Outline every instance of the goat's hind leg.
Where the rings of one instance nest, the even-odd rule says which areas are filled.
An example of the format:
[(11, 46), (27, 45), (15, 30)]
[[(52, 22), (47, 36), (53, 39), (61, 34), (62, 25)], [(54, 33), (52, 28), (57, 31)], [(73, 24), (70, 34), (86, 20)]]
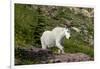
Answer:
[(47, 49), (47, 47), (43, 41), (41, 41), (42, 49)]

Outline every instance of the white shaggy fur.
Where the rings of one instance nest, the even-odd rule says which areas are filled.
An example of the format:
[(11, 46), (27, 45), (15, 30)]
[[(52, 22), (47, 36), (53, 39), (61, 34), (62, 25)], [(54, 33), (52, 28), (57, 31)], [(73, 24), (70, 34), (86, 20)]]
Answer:
[(64, 35), (68, 40), (70, 37), (70, 31), (68, 29), (60, 27), (57, 27), (55, 28), (51, 31), (47, 31), (43, 32), (42, 37), (41, 35), (41, 39), (42, 49), (47, 49), (47, 47), (50, 47), (57, 46), (55, 47), (59, 48), (59, 53), (64, 53), (63, 46), (61, 44), (62, 39), (63, 41)]

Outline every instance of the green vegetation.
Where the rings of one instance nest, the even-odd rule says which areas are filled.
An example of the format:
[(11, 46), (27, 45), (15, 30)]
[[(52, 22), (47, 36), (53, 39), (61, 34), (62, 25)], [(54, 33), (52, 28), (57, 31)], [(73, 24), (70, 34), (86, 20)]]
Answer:
[(65, 52), (70, 53), (68, 52), (72, 53), (76, 53), (81, 52), (86, 54), (92, 57), (94, 57), (94, 52), (93, 48), (89, 47), (85, 44), (82, 43), (78, 41), (74, 41), (73, 39), (69, 40), (65, 40), (65, 46), (64, 44)]
[[(76, 31), (71, 30), (71, 39), (69, 40), (64, 39), (64, 48), (66, 53), (75, 53), (79, 52), (84, 53), (92, 57), (94, 57), (94, 53), (93, 44), (91, 46), (91, 42), (94, 42), (92, 41), (90, 41), (92, 35), (92, 40), (93, 40), (94, 33), (93, 18), (91, 18), (84, 16), (81, 14), (74, 14), (74, 12), (72, 11), (67, 7), (48, 6), (35, 5), (21, 4), (15, 4), (15, 14), (14, 12), (15, 16), (15, 48), (18, 47), (24, 47), (28, 48), (33, 47), (41, 47), (40, 38), (43, 32), (43, 31), (48, 30), (52, 30), (54, 27), (59, 26), (64, 26), (65, 20), (67, 20), (72, 21), (72, 22), (75, 26), (81, 30), (81, 32), (80, 33), (74, 32)], [(35, 64), (33, 62), (25, 60), (23, 64), (33, 64), (31, 63)], [(83, 8), (87, 10), (92, 10), (92, 8)], [(88, 32), (85, 32), (86, 31)]]

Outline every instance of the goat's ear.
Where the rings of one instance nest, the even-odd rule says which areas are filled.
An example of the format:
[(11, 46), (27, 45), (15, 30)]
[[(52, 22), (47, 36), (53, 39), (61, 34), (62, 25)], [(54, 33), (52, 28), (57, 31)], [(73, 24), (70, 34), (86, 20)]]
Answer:
[(65, 24), (64, 22), (65, 28), (69, 28), (73, 26), (72, 22), (74, 22), (72, 20), (68, 21), (70, 20), (66, 20)]
[(73, 26), (70, 24), (66, 24), (67, 29), (68, 28), (71, 28)]

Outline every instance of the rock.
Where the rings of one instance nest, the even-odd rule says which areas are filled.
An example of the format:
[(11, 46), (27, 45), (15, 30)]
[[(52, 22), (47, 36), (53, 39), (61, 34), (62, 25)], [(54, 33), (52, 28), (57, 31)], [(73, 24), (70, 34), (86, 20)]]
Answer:
[(54, 61), (57, 60), (59, 60), (59, 62), (76, 62), (85, 61), (89, 61), (90, 59), (91, 58), (87, 55), (82, 53), (77, 53), (73, 54), (69, 53), (69, 54), (60, 55), (56, 55)]
[(16, 48), (15, 52), (16, 50), (15, 55), (16, 56), (19, 58), (23, 59), (36, 60), (43, 61), (49, 59), (53, 57), (53, 55), (51, 51), (47, 49), (46, 50), (39, 48), (26, 49), (20, 48)]
[[(50, 50), (46, 49), (46, 50), (39, 48), (24, 49), (23, 48), (21, 49), (22, 48), (17, 48), (16, 51), (18, 52), (15, 52), (15, 56), (16, 58), (20, 58), (22, 62), (23, 58), (25, 60), (35, 61), (42, 64), (53, 63), (67, 62), (74, 62), (87, 61), (91, 60), (91, 56), (90, 58), (88, 55), (81, 53), (72, 53), (74, 54), (70, 53), (62, 54), (56, 55), (58, 54), (53, 54)], [(15, 60), (16, 64), (18, 64), (23, 63), (17, 60)]]

